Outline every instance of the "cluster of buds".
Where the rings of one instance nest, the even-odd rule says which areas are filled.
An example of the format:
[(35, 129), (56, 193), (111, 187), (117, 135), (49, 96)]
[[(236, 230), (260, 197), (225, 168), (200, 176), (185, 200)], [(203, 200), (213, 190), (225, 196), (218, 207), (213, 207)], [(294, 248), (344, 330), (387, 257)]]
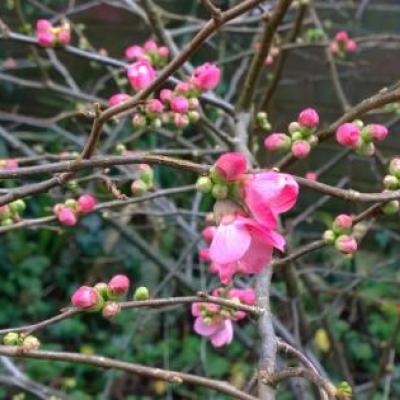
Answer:
[(210, 170), (208, 175), (199, 177), (196, 183), (197, 190), (202, 193), (210, 193), (217, 200), (223, 200), (229, 197), (237, 198), (241, 177), (243, 177), (247, 169), (247, 165), (245, 157), (240, 153), (231, 152), (220, 156), (214, 165)]
[(345, 57), (347, 53), (354, 53), (358, 48), (357, 44), (354, 40), (349, 38), (347, 31), (340, 31), (335, 35), (335, 39), (330, 43), (329, 49), (332, 54), (341, 58)]
[[(388, 169), (388, 174), (384, 177), (383, 182), (384, 187), (385, 191), (389, 191), (396, 190), (400, 189), (400, 158), (393, 158), (390, 163)], [(392, 215), (398, 213), (400, 206), (400, 202), (397, 200), (392, 200), (383, 205), (381, 209), (384, 214), (388, 215)]]
[(21, 198), (6, 205), (0, 206), (0, 225), (5, 226), (11, 225), (16, 222), (18, 222), (21, 218), (21, 213), (25, 210), (26, 206), (25, 202)]
[(57, 218), (59, 222), (63, 225), (69, 226), (73, 226), (77, 223), (79, 215), (89, 213), (93, 211), (96, 205), (96, 201), (94, 197), (90, 194), (83, 194), (77, 200), (73, 199), (68, 199), (63, 203), (58, 203), (53, 207), (53, 211)]
[(164, 46), (160, 46), (153, 40), (147, 40), (142, 46), (138, 45), (134, 45), (129, 47), (125, 50), (125, 57), (130, 61), (142, 61), (144, 60), (149, 62), (156, 68), (162, 68), (166, 63), (168, 59), (169, 53), (169, 48)]
[(319, 142), (315, 132), (319, 124), (319, 116), (316, 110), (312, 108), (307, 108), (300, 112), (296, 121), (291, 122), (288, 128), (289, 134), (281, 133), (273, 133), (267, 137), (264, 142), (265, 148), (270, 151), (281, 151), (286, 152), (291, 151), (294, 157), (302, 159), (308, 156), (312, 148)]
[(22, 334), (15, 332), (9, 332), (3, 337), (3, 341), (4, 345), (11, 346), (18, 346), (22, 352), (28, 352), (34, 350), (40, 349), (40, 342), (35, 336)]
[(119, 303), (128, 292), (130, 284), (129, 278), (126, 276), (121, 274), (119, 275), (115, 275), (108, 283), (100, 282), (93, 286), (81, 286), (74, 292), (71, 298), (71, 303), (79, 310), (93, 312), (102, 311), (102, 315), (106, 318), (112, 318), (120, 312), (121, 308)]
[(256, 123), (257, 127), (263, 130), (267, 130), (267, 131), (271, 129), (271, 125), (268, 119), (268, 116), (266, 112), (258, 112), (256, 116)]
[(0, 170), (13, 170), (17, 169), (19, 165), (17, 160), (13, 159), (3, 159), (5, 160), (0, 160)]
[(131, 191), (133, 195), (138, 196), (143, 195), (150, 191), (154, 190), (154, 171), (150, 165), (146, 164), (139, 164), (137, 168), (137, 173), (138, 177), (132, 181), (131, 187)]
[(336, 139), (340, 145), (354, 149), (359, 155), (370, 156), (375, 153), (375, 145), (385, 139), (389, 133), (387, 128), (380, 124), (369, 124), (364, 126), (364, 123), (360, 120), (356, 120), (349, 123), (345, 123), (338, 127), (336, 131)]
[[(218, 347), (228, 344), (233, 340), (233, 330), (232, 321), (237, 321), (246, 317), (246, 312), (228, 307), (212, 303), (193, 303), (192, 308), (192, 314), (195, 318), (194, 325), (195, 332), (210, 339), (213, 346)], [(251, 289), (221, 288), (217, 288), (212, 291), (212, 296), (230, 300), (239, 304), (254, 305), (256, 300), (255, 292)]]
[(51, 21), (45, 19), (41, 19), (36, 22), (36, 36), (38, 44), (44, 47), (53, 47), (59, 45), (68, 45), (71, 39), (70, 26), (68, 22), (64, 22), (58, 26), (53, 26)]
[(325, 231), (323, 235), (323, 239), (327, 244), (331, 244), (335, 246), (337, 250), (344, 254), (352, 254), (356, 252), (358, 247), (357, 242), (352, 235), (353, 227), (353, 221), (352, 217), (346, 214), (339, 214), (335, 219), (330, 230)]

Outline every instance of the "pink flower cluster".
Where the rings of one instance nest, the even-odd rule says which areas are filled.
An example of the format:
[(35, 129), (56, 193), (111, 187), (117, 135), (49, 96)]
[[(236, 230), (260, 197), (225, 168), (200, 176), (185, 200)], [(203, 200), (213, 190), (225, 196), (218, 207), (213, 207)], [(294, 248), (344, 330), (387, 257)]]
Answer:
[(342, 58), (348, 53), (354, 53), (358, 48), (357, 44), (354, 40), (349, 38), (347, 31), (340, 31), (335, 35), (335, 39), (331, 42), (329, 47), (330, 51), (333, 55), (338, 56)]
[[(233, 326), (232, 321), (237, 321), (245, 318), (247, 314), (243, 311), (234, 309), (230, 307), (226, 307), (213, 303), (192, 303), (192, 314), (195, 318), (194, 325), (194, 331), (200, 335), (208, 338), (214, 347), (220, 347), (231, 342), (233, 338)], [(219, 288), (212, 291), (213, 296), (234, 301), (243, 304), (250, 305), (254, 305), (256, 300), (254, 290), (250, 289), (231, 289)]]
[(130, 61), (147, 61), (151, 63), (154, 67), (159, 68), (163, 67), (166, 63), (169, 55), (169, 51), (168, 47), (163, 46), (159, 46), (154, 40), (147, 40), (142, 46), (138, 45), (134, 45), (129, 47), (125, 50), (125, 57)]
[(137, 196), (142, 195), (154, 189), (154, 172), (151, 166), (147, 164), (139, 164), (136, 169), (138, 177), (132, 182), (131, 187), (132, 194)]
[(350, 123), (345, 123), (338, 127), (336, 131), (336, 138), (339, 144), (343, 146), (352, 148), (362, 155), (370, 156), (375, 153), (375, 145), (385, 139), (389, 133), (387, 128), (380, 124), (369, 124), (365, 126), (361, 120), (357, 120)]
[(120, 301), (128, 292), (130, 284), (129, 278), (124, 275), (120, 274), (114, 276), (108, 283), (100, 282), (93, 286), (81, 286), (74, 292), (71, 298), (71, 302), (78, 310), (85, 311), (102, 311), (103, 317), (110, 318), (116, 315), (120, 312), (120, 306), (117, 301)]
[(53, 211), (57, 218), (59, 222), (63, 225), (70, 226), (74, 226), (78, 220), (79, 214), (84, 213), (88, 213), (93, 211), (96, 205), (96, 199), (90, 194), (83, 194), (77, 200), (73, 199), (68, 199), (63, 203), (58, 203), (53, 207)]
[(228, 284), (236, 273), (249, 274), (258, 274), (271, 260), (274, 247), (283, 252), (285, 244), (284, 238), (275, 231), (279, 215), (291, 209), (296, 203), (299, 190), (297, 182), (290, 175), (273, 172), (254, 174), (247, 174), (247, 161), (241, 153), (226, 153), (217, 160), (208, 177), (200, 177), (211, 181), (209, 190), (217, 200), (214, 207), (214, 216), (217, 226), (206, 228), (202, 235), (209, 244), (209, 248), (203, 250), (201, 255), (202, 259), (210, 261), (210, 271), (219, 275), (222, 284)]
[(265, 148), (270, 151), (281, 151), (288, 152), (290, 149), (294, 157), (301, 159), (308, 156), (312, 147), (318, 143), (318, 139), (315, 133), (315, 131), (319, 124), (319, 116), (316, 110), (312, 108), (307, 108), (300, 112), (296, 121), (291, 122), (289, 125), (289, 134), (281, 133), (273, 133), (264, 139), (264, 144)]
[(352, 254), (356, 252), (358, 248), (357, 242), (352, 234), (353, 221), (352, 217), (346, 214), (339, 214), (335, 219), (332, 225), (332, 229), (325, 231), (323, 236), (325, 241), (329, 244), (334, 244), (337, 250), (344, 254)]
[(21, 220), (21, 213), (25, 210), (26, 206), (25, 202), (21, 198), (5, 205), (0, 206), (0, 226), (8, 226), (12, 224)]
[(41, 19), (36, 22), (36, 36), (38, 44), (44, 47), (52, 47), (58, 45), (65, 45), (69, 44), (71, 40), (70, 25), (65, 22), (58, 26), (53, 26), (50, 20), (45, 19)]

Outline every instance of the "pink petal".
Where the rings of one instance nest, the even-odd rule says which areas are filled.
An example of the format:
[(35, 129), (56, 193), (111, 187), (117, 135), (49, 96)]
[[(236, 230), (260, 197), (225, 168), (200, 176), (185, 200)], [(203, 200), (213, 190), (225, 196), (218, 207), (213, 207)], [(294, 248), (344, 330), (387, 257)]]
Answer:
[(197, 317), (194, 323), (194, 331), (198, 334), (202, 336), (207, 336), (207, 337), (212, 335), (218, 330), (219, 326), (218, 324), (205, 324), (202, 318), (201, 317)]
[(230, 320), (224, 320), (223, 326), (214, 334), (211, 337), (211, 342), (214, 347), (220, 347), (231, 342), (233, 338), (233, 328), (232, 321)]

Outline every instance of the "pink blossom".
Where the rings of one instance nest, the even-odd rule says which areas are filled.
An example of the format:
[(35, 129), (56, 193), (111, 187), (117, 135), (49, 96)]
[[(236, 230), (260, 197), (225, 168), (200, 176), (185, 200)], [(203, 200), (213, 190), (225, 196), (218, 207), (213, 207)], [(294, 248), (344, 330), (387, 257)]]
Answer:
[(147, 51), (156, 51), (158, 47), (156, 42), (153, 40), (149, 40), (145, 42), (143, 46), (143, 49)]
[(157, 114), (161, 113), (164, 109), (164, 106), (160, 100), (156, 99), (152, 99), (148, 102), (147, 107), (147, 111), (150, 113)]
[(294, 157), (301, 159), (306, 158), (309, 154), (311, 150), (311, 146), (310, 145), (307, 141), (303, 140), (297, 140), (293, 142), (292, 147), (292, 153)]
[(349, 38), (348, 37), (348, 33), (345, 31), (341, 31), (337, 32), (337, 33), (335, 37), (336, 40), (340, 42), (347, 42)]
[(372, 135), (373, 139), (379, 142), (384, 140), (387, 136), (389, 132), (387, 128), (383, 125), (379, 124), (369, 124), (371, 125), (367, 125), (364, 129), (368, 130), (371, 135)]
[(191, 82), (193, 83), (196, 88), (202, 91), (212, 90), (219, 84), (221, 76), (221, 72), (219, 68), (214, 64), (206, 63), (196, 68), (191, 78)]
[(78, 202), (78, 210), (83, 213), (88, 213), (92, 211), (93, 211), (96, 205), (96, 199), (90, 194), (84, 194), (79, 197)]
[(209, 249), (207, 248), (201, 248), (199, 252), (199, 256), (200, 260), (207, 262), (209, 262), (211, 260), (210, 257)]
[(130, 281), (128, 277), (124, 275), (120, 274), (119, 275), (115, 275), (109, 282), (107, 286), (108, 286), (108, 293), (112, 296), (121, 296), (127, 293), (128, 290), (130, 285)]
[(258, 222), (268, 228), (273, 229), (276, 227), (277, 215), (289, 211), (296, 203), (299, 191), (299, 187), (297, 183), (291, 175), (274, 172), (267, 172), (248, 176), (246, 180), (244, 186), (245, 203), (253, 216)]
[(188, 111), (189, 107), (189, 102), (187, 98), (180, 96), (178, 96), (173, 98), (170, 104), (172, 111), (180, 113), (184, 113)]
[(250, 218), (230, 215), (223, 217), (220, 224), (217, 228), (213, 239), (210, 246), (210, 257), (213, 264), (212, 269), (219, 274), (222, 283), (226, 284), (230, 282), (234, 274), (238, 272), (249, 274), (254, 274), (259, 273), (266, 264), (271, 261), (273, 249), (274, 247), (282, 251), (285, 245), (285, 241), (283, 237), (272, 230), (262, 226)]
[(265, 138), (264, 143), (265, 148), (270, 151), (284, 150), (288, 150), (290, 148), (291, 140), (286, 134), (282, 133), (272, 133), (272, 134)]
[(351, 53), (357, 51), (358, 47), (358, 46), (355, 40), (350, 39), (346, 42), (345, 46), (347, 51)]
[(252, 289), (239, 289), (233, 288), (235, 289), (230, 289), (228, 293), (228, 298), (231, 299), (236, 298), (240, 300), (240, 302), (249, 305), (254, 305), (256, 301), (256, 294), (254, 290)]
[(336, 138), (339, 143), (344, 146), (351, 147), (355, 147), (358, 143), (360, 139), (361, 133), (360, 128), (356, 125), (352, 123), (345, 123), (338, 128), (336, 132)]
[(54, 34), (51, 32), (38, 32), (37, 35), (38, 44), (44, 47), (49, 47), (53, 45), (55, 40)]
[(160, 97), (161, 101), (165, 103), (169, 103), (171, 101), (173, 94), (173, 92), (169, 89), (162, 89), (160, 92)]
[(209, 243), (210, 242), (211, 242), (215, 234), (216, 228), (215, 226), (209, 226), (205, 228), (204, 228), (202, 232), (202, 236), (205, 241)]
[(167, 58), (169, 55), (169, 49), (167, 48), (168, 47), (163, 46), (159, 47), (157, 51), (160, 57), (165, 58)]
[(110, 107), (118, 105), (123, 103), (131, 99), (132, 97), (127, 94), (123, 93), (119, 93), (111, 96), (108, 100), (108, 104)]
[(220, 156), (217, 160), (215, 164), (215, 169), (218, 175), (222, 178), (227, 181), (235, 181), (246, 172), (247, 168), (247, 162), (245, 157), (242, 153), (236, 152), (229, 152)]
[(56, 213), (57, 218), (62, 225), (70, 226), (74, 226), (77, 222), (77, 218), (74, 212), (71, 208), (62, 206), (64, 207), (60, 207), (60, 208), (57, 214)]
[(335, 55), (336, 54), (339, 52), (339, 46), (337, 42), (335, 41), (334, 41), (330, 43), (329, 49), (331, 53)]
[(36, 21), (36, 31), (37, 33), (41, 32), (41, 33), (45, 32), (49, 32), (52, 28), (52, 22), (46, 19), (40, 19)]
[(312, 171), (308, 171), (310, 172), (307, 172), (305, 176), (307, 180), (317, 181), (318, 176), (316, 172)]
[(147, 88), (152, 82), (155, 79), (156, 73), (149, 61), (145, 60), (140, 60), (133, 64), (128, 67), (128, 78), (130, 83), (134, 89), (138, 91)]
[(345, 254), (351, 254), (356, 252), (358, 247), (356, 240), (351, 236), (349, 235), (341, 235), (336, 239), (335, 246), (339, 251)]
[(5, 161), (5, 168), (9, 170), (14, 170), (18, 168), (19, 166), (19, 164), (17, 160), (13, 159), (9, 159)]
[(319, 116), (316, 110), (312, 108), (306, 108), (308, 109), (304, 109), (298, 116), (298, 120), (297, 118), (298, 123), (304, 127), (310, 128), (314, 128), (318, 126), (319, 122)]
[(233, 328), (232, 321), (228, 319), (218, 319), (205, 322), (201, 316), (199, 316), (195, 319), (194, 326), (194, 331), (202, 336), (208, 337), (214, 347), (220, 347), (226, 344), (230, 344), (233, 339)]
[(98, 292), (95, 288), (87, 286), (80, 286), (74, 293), (71, 298), (72, 304), (77, 308), (81, 310), (88, 310), (95, 309), (101, 304), (101, 300), (100, 296)]
[(125, 57), (129, 60), (139, 60), (144, 58), (144, 52), (142, 47), (137, 45), (135, 45), (128, 47), (125, 51)]

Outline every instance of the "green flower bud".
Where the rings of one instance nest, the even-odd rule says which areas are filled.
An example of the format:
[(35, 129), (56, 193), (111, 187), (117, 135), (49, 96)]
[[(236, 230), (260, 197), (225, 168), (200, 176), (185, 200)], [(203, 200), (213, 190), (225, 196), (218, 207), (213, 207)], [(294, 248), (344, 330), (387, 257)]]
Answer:
[(375, 152), (375, 147), (374, 143), (365, 143), (363, 142), (356, 150), (357, 153), (364, 156), (372, 156)]
[(400, 183), (398, 178), (396, 176), (390, 175), (386, 175), (383, 180), (383, 184), (386, 190), (387, 189), (392, 190), (396, 190), (399, 186)]
[(361, 129), (364, 127), (364, 124), (362, 120), (358, 119), (354, 120), (352, 123), (354, 124)]
[(296, 131), (292, 133), (292, 140), (294, 141), (298, 140), (302, 140), (303, 138), (302, 132), (300, 131)]
[(117, 144), (115, 148), (115, 152), (120, 155), (122, 155), (127, 150), (125, 145), (121, 143), (120, 143), (118, 144)]
[(198, 178), (196, 184), (196, 188), (199, 192), (203, 193), (207, 193), (211, 191), (213, 184), (212, 186), (212, 182), (210, 178), (206, 176), (202, 176)]
[(212, 189), (212, 194), (214, 198), (218, 200), (222, 200), (226, 198), (228, 194), (228, 188), (226, 185), (217, 183), (217, 184), (214, 185)]
[(13, 224), (14, 223), (12, 219), (10, 218), (8, 218), (1, 221), (1, 223), (2, 226), (9, 226)]
[(16, 213), (19, 214), (23, 212), (26, 208), (26, 204), (25, 204), (24, 200), (20, 199), (14, 201), (9, 204), (9, 207), (12, 213)]
[(10, 346), (14, 346), (19, 344), (19, 334), (15, 332), (8, 332), (3, 338), (3, 343), (6, 345)]
[(138, 287), (135, 291), (133, 297), (134, 300), (137, 301), (141, 301), (148, 300), (150, 297), (149, 291), (147, 287)]
[(382, 206), (381, 211), (386, 215), (393, 215), (399, 212), (400, 206), (400, 202), (397, 200), (393, 200), (389, 202), (388, 202)]
[(98, 292), (103, 299), (106, 300), (107, 300), (107, 287), (108, 289), (107, 283), (103, 282), (98, 282), (94, 287)]
[(390, 174), (395, 176), (400, 179), (400, 158), (396, 158), (392, 159), (389, 166), (389, 170)]
[(77, 201), (74, 199), (67, 199), (65, 202), (65, 206), (71, 208), (73, 210), (77, 210)]
[(23, 339), (22, 346), (23, 351), (27, 351), (36, 350), (40, 348), (40, 342), (35, 336), (31, 335), (29, 335)]
[(138, 180), (134, 180), (131, 185), (131, 190), (133, 195), (138, 196), (145, 194), (148, 190), (148, 187), (144, 181), (140, 179), (136, 179)]
[(288, 129), (290, 134), (293, 134), (301, 129), (301, 127), (299, 123), (295, 121), (294, 121), (289, 124)]
[(335, 233), (331, 230), (326, 230), (323, 234), (323, 240), (328, 244), (334, 244), (336, 237)]

